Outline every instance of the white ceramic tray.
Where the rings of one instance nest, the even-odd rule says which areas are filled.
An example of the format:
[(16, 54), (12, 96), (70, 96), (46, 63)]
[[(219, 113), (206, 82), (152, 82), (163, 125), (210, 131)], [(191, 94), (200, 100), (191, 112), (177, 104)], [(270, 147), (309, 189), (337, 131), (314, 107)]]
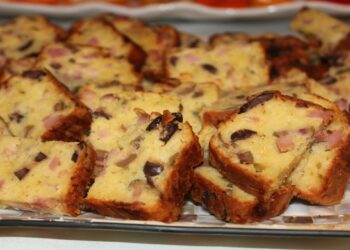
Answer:
[(341, 16), (350, 16), (350, 5), (338, 4), (327, 2), (307, 1), (299, 1), (257, 8), (229, 9), (212, 8), (193, 3), (185, 2), (181, 2), (147, 6), (134, 8), (99, 2), (91, 3), (84, 3), (66, 6), (60, 6), (36, 4), (31, 4), (4, 2), (0, 2), (0, 15), (38, 14), (43, 14), (52, 17), (63, 18), (70, 17), (74, 17), (78, 18), (97, 14), (101, 12), (108, 12), (146, 19), (159, 19), (163, 18), (170, 19), (170, 18), (191, 20), (212, 20), (253, 19), (263, 19), (284, 17), (293, 15), (301, 8), (305, 6), (316, 8), (331, 14)]

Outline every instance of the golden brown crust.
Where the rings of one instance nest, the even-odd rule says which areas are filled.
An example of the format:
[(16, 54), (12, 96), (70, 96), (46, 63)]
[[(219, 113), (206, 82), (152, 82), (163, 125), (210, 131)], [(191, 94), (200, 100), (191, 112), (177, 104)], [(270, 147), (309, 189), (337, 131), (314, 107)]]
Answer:
[(94, 165), (95, 165), (96, 154), (92, 146), (83, 142), (79, 142), (79, 147), (83, 147), (80, 152), (77, 164), (78, 165), (75, 172), (71, 178), (71, 182), (69, 190), (67, 195), (65, 199), (66, 212), (70, 215), (75, 216), (79, 215), (82, 202), (92, 175)]
[(67, 87), (55, 79), (50, 72), (46, 71), (46, 72), (51, 79), (51, 81), (66, 97), (70, 99), (75, 103), (75, 107), (74, 111), (69, 114), (62, 119), (52, 128), (44, 133), (41, 137), (44, 141), (51, 140), (74, 141), (78, 141), (82, 139), (83, 134), (89, 131), (92, 120), (92, 115), (90, 110), (82, 103), (75, 97), (72, 94)]
[(206, 179), (201, 177), (202, 176), (196, 173), (194, 175), (194, 183), (191, 190), (191, 197), (195, 203), (199, 203), (210, 212), (215, 215), (216, 218), (227, 221), (241, 224), (246, 223), (252, 222), (255, 220), (252, 217), (253, 208), (258, 204), (257, 199), (250, 202), (244, 202), (235, 199), (226, 194), (225, 191), (213, 183)]
[(309, 202), (314, 204), (325, 205), (334, 205), (340, 203), (340, 202), (344, 195), (349, 178), (350, 174), (349, 161), (350, 163), (350, 135), (348, 135), (343, 144), (342, 148), (337, 155), (333, 160), (331, 164), (332, 166), (329, 168), (327, 173), (323, 180), (322, 189), (313, 190), (313, 193), (308, 193), (302, 192), (296, 188), (295, 195), (299, 198), (303, 199)]
[(198, 142), (198, 138), (193, 133), (193, 139), (177, 158), (173, 166), (174, 170), (169, 178), (169, 181), (165, 189), (165, 191), (161, 196), (159, 203), (152, 207), (146, 207), (138, 202), (126, 204), (128, 203), (112, 201), (103, 201), (96, 199), (85, 199), (85, 205), (103, 215), (128, 219), (149, 220), (157, 220), (167, 222), (176, 221), (180, 216), (185, 196), (191, 187), (193, 179), (193, 168), (202, 163), (203, 159), (201, 148)]
[(223, 122), (229, 119), (235, 114), (237, 113), (237, 109), (230, 109), (232, 110), (214, 111), (216, 110), (205, 111), (202, 116), (202, 123), (205, 125), (212, 125), (216, 127), (222, 122)]
[(215, 215), (218, 219), (240, 224), (261, 221), (281, 214), (288, 207), (289, 203), (293, 196), (293, 188), (290, 186), (284, 186), (272, 195), (270, 200), (265, 202), (257, 199), (250, 201), (242, 201), (226, 194), (227, 192), (207, 179), (203, 178), (200, 174), (194, 173), (194, 184), (191, 190), (191, 197), (195, 202), (200, 204), (210, 212)]

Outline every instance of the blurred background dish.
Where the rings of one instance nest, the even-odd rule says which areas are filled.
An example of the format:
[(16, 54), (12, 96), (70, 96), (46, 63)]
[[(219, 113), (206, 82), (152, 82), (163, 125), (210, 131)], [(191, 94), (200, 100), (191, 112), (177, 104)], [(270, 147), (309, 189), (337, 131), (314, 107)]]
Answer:
[(197, 20), (212, 20), (255, 19), (265, 19), (272, 18), (289, 17), (296, 13), (302, 7), (307, 6), (321, 10), (332, 15), (345, 16), (350, 15), (350, 5), (348, 0), (306, 1), (294, 0), (226, 0), (222, 1), (210, 0), (195, 0), (191, 1), (185, 0), (178, 1), (164, 0), (107, 0), (103, 1), (81, 0), (0, 0), (0, 15), (12, 16), (22, 14), (43, 14), (47, 16), (60, 18), (69, 17), (80, 17), (96, 15), (101, 12), (107, 12), (145, 19), (170, 19)]

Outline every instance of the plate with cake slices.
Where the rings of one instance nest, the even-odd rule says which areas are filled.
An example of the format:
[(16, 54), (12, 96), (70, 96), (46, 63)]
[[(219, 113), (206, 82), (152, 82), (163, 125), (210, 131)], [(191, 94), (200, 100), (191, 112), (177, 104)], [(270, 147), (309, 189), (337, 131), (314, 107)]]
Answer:
[(12, 1), (2, 0), (0, 3), (0, 14), (8, 15), (35, 14), (40, 14), (53, 17), (67, 18), (76, 17), (83, 17), (96, 15), (101, 12), (109, 12), (120, 15), (126, 15), (132, 17), (146, 19), (167, 19), (171, 18), (189, 20), (230, 20), (235, 19), (239, 20), (252, 19), (265, 19), (285, 17), (294, 15), (299, 9), (306, 6), (318, 9), (333, 15), (345, 16), (350, 14), (350, 7), (344, 0), (332, 1), (283, 0), (275, 1), (258, 0), (252, 1), (241, 0), (237, 1), (223, 1), (225, 2), (208, 0), (204, 1), (132, 1), (119, 1), (119, 3), (107, 0), (105, 1), (64, 0), (60, 1), (56, 0), (30, 1)]
[(291, 20), (291, 34), (264, 33), (257, 35), (241, 32), (225, 32), (209, 34), (206, 40), (194, 34), (181, 31), (168, 24), (150, 24), (135, 18), (108, 13), (74, 21), (69, 27), (64, 28), (51, 22), (45, 16), (18, 16), (0, 25), (0, 198), (0, 226), (18, 226), (96, 228), (136, 231), (179, 232), (216, 234), (350, 236), (350, 187), (349, 183), (350, 139), (349, 103), (350, 99), (350, 25), (316, 9), (303, 8)]

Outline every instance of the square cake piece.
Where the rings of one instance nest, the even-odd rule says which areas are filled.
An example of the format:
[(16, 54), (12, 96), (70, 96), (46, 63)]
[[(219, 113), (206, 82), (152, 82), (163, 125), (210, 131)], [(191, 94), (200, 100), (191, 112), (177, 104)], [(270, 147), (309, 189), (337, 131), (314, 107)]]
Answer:
[(171, 221), (177, 220), (180, 214), (185, 196), (191, 186), (193, 174), (193, 167), (199, 165), (202, 160), (201, 149), (189, 123), (183, 123), (183, 118), (180, 109), (180, 99), (174, 95), (125, 90), (121, 85), (104, 85), (88, 84), (79, 90), (78, 97), (93, 110), (93, 121), (88, 139), (97, 151), (97, 159), (94, 174), (95, 180), (89, 191), (85, 201), (86, 205), (99, 213), (110, 216), (132, 219)]
[(332, 121), (334, 115), (332, 111), (315, 104), (299, 99), (282, 95), (278, 92), (264, 92), (253, 97), (240, 108), (238, 113), (233, 115), (230, 119), (220, 124), (217, 133), (211, 138), (209, 146), (209, 161), (211, 165), (219, 169), (227, 178), (247, 192), (253, 194), (263, 200), (267, 200), (282, 187), (289, 184), (285, 181), (297, 166), (305, 153), (315, 140), (315, 135)]
[(96, 46), (110, 49), (112, 57), (122, 57), (127, 58), (129, 62), (133, 64), (137, 70), (140, 70), (143, 65), (146, 58), (145, 52), (137, 45), (121, 33), (115, 27), (105, 20), (101, 18), (93, 18), (79, 21), (73, 24), (69, 32), (67, 40), (68, 43), (84, 45)]
[[(66, 33), (62, 29), (52, 24), (50, 24), (46, 18), (42, 16), (19, 16), (6, 23), (0, 25), (0, 51), (3, 53), (0, 53), (0, 61), (2, 61), (1, 58), (3, 56), (7, 59), (17, 59), (29, 56), (37, 55), (41, 50), (45, 46), (50, 43), (62, 39)], [(2, 66), (0, 62), (0, 68)]]
[(0, 84), (0, 118), (7, 124), (8, 128), (14, 136), (36, 138), (40, 138), (44, 140), (79, 140), (82, 134), (89, 130), (92, 118), (90, 110), (73, 96), (67, 88), (56, 80), (49, 72), (40, 70), (30, 70), (24, 72), (19, 76), (15, 76)]
[(93, 149), (89, 146), (82, 142), (65, 142), (59, 141), (42, 142), (39, 140), (24, 138), (5, 136), (0, 136), (0, 155), (1, 159), (0, 176), (0, 207), (9, 207), (17, 209), (34, 211), (42, 213), (63, 214), (75, 216), (80, 213), (80, 206), (92, 173), (95, 156)]
[[(122, 122), (126, 125), (121, 133), (112, 136), (108, 135), (100, 139), (96, 148), (103, 144), (105, 155), (99, 155), (97, 160), (102, 166), (98, 172), (85, 200), (86, 205), (104, 215), (124, 218), (128, 219), (157, 220), (168, 222), (177, 220), (180, 215), (186, 193), (188, 192), (192, 183), (193, 173), (193, 168), (202, 162), (201, 149), (197, 139), (188, 123), (182, 123), (182, 117), (180, 113), (171, 113), (165, 110), (163, 114), (155, 113), (149, 114), (138, 108), (139, 118), (131, 120), (128, 119), (129, 113), (120, 114), (120, 118), (125, 117)], [(91, 133), (90, 138), (93, 144), (97, 144), (95, 134)], [(110, 145), (114, 145), (107, 151)]]
[(222, 91), (229, 91), (263, 85), (269, 83), (269, 66), (266, 60), (264, 49), (259, 43), (250, 43), (245, 45), (233, 44), (225, 44), (208, 49), (206, 48), (174, 48), (168, 51), (166, 58), (166, 72), (168, 78), (174, 78), (184, 82), (215, 82)]
[(36, 63), (35, 66), (39, 68), (46, 69), (52, 73), (59, 81), (66, 85), (69, 89), (74, 91), (81, 86), (89, 82), (96, 83), (100, 83), (119, 82), (120, 84), (133, 85), (140, 85), (140, 77), (134, 69), (134, 66), (125, 58), (116, 58), (111, 56), (110, 50), (92, 46), (82, 45), (74, 45), (66, 43), (52, 43), (44, 48), (40, 54)]

